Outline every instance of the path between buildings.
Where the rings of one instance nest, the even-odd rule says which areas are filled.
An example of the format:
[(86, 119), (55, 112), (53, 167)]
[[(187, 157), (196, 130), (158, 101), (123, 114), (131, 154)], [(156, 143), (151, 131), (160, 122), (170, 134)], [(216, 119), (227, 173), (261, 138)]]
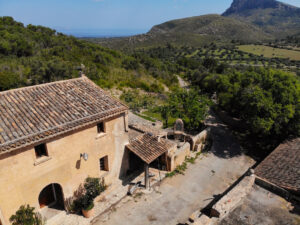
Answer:
[(204, 154), (198, 158), (195, 164), (190, 164), (184, 175), (178, 175), (174, 177), (165, 179), (161, 184), (156, 191), (141, 196), (131, 197), (126, 197), (109, 212), (100, 216), (95, 218), (92, 224), (97, 225), (133, 225), (156, 224), (162, 225), (185, 223), (190, 215), (195, 211), (206, 206), (214, 197), (222, 193), (253, 165), (254, 161), (243, 154), (240, 146), (225, 125), (217, 121), (215, 117), (211, 116), (207, 121), (207, 125), (211, 127), (213, 143), (213, 145), (210, 153)]

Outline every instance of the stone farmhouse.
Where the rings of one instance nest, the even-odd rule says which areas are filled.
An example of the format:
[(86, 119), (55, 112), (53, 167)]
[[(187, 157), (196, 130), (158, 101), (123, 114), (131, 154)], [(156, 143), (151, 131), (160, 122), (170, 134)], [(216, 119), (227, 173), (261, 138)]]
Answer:
[(121, 169), (125, 145), (128, 144), (127, 121), (128, 108), (117, 100), (107, 94), (86, 77), (80, 78), (6, 91), (0, 93), (0, 181), (1, 185), (0, 194), (0, 220), (3, 225), (7, 224), (10, 217), (22, 204), (29, 204), (39, 209), (54, 203), (64, 210), (64, 199), (70, 197), (87, 176), (96, 177), (105, 177), (106, 184), (111, 184), (116, 179), (125, 174), (126, 166)]
[(191, 150), (199, 150), (207, 135), (206, 131), (199, 136), (189, 137), (182, 132), (180, 139), (185, 140), (168, 140), (168, 133), (155, 130), (148, 126), (134, 124), (129, 129), (128, 114), (128, 108), (118, 100), (112, 97), (83, 75), (79, 78), (0, 92), (0, 225), (8, 225), (10, 216), (16, 212), (21, 205), (28, 204), (41, 211), (49, 207), (61, 210), (66, 210), (66, 199), (72, 198), (75, 192), (88, 176), (103, 178), (110, 189), (123, 184), (125, 180), (137, 171), (145, 172), (145, 186), (148, 187), (149, 166), (160, 164), (158, 170), (173, 171), (177, 165), (182, 163)]

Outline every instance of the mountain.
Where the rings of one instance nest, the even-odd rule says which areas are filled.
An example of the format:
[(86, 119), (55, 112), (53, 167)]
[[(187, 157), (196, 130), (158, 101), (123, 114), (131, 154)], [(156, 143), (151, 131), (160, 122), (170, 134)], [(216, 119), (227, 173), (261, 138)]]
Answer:
[(212, 36), (212, 39), (232, 40), (236, 40), (255, 41), (264, 39), (269, 38), (263, 31), (249, 23), (244, 22), (231, 18), (229, 18), (214, 14), (210, 15), (207, 15), (187, 18), (175, 20), (170, 21), (153, 27), (149, 32), (149, 34), (153, 34), (178, 33), (185, 33), (201, 35), (208, 36)]
[(245, 22), (215, 14), (211, 14), (209, 15), (199, 16), (169, 21), (159, 25), (154, 26), (148, 33), (124, 38), (98, 39), (91, 39), (101, 44), (112, 48), (133, 47), (142, 47), (149, 46), (164, 45), (168, 43), (172, 43), (178, 45), (188, 45), (197, 46), (210, 43), (214, 41), (227, 43), (233, 40), (241, 40), (247, 42), (254, 42), (272, 39), (272, 36), (266, 33), (258, 27), (246, 22)]
[(279, 2), (275, 0), (234, 0), (229, 9), (221, 15), (217, 15), (213, 14), (186, 18), (169, 21), (155, 26), (146, 34), (123, 38), (101, 39), (93, 39), (91, 40), (106, 46), (117, 49), (154, 46), (161, 45), (168, 43), (172, 43), (178, 45), (182, 45), (199, 46), (210, 43), (214, 41), (220, 43), (228, 43), (233, 40), (237, 40), (241, 42), (259, 42), (285, 38), (288, 36), (293, 36), (300, 33), (300, 8)]
[(277, 38), (282, 38), (288, 35), (292, 35), (296, 34), (300, 32), (300, 8), (293, 6), (274, 0), (234, 0), (230, 8), (226, 10), (222, 15), (226, 17), (231, 18), (250, 23), (260, 28), (265, 32)]

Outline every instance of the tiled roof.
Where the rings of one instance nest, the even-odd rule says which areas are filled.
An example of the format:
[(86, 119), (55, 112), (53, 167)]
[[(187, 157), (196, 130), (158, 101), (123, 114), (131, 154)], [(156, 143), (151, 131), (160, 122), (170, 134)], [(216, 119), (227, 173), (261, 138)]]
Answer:
[(136, 138), (136, 137), (141, 135), (141, 132), (137, 131), (133, 129), (129, 129), (128, 132), (129, 140), (132, 140)]
[(280, 145), (261, 163), (258, 166), (255, 170), (255, 174), (259, 177), (264, 179), (282, 188), (300, 193), (300, 137), (291, 141), (284, 143)]
[(84, 76), (80, 78), (39, 85), (0, 92), (0, 154), (6, 152), (41, 142), (65, 133), (88, 125), (95, 124), (102, 120), (119, 114), (126, 111), (128, 108), (117, 100), (113, 98)]
[(157, 137), (152, 134), (148, 133), (141, 135), (130, 141), (130, 142), (126, 147), (135, 154), (148, 164), (149, 164), (171, 148), (175, 146), (176, 144), (170, 141), (163, 138), (159, 138), (161, 139), (159, 141)]

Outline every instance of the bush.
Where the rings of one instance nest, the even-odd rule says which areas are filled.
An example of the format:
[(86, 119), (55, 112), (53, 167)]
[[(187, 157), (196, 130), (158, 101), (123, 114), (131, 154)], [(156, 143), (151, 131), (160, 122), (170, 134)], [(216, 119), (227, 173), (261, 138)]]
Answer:
[(92, 198), (94, 199), (95, 198), (102, 192), (106, 189), (106, 186), (104, 182), (104, 179), (94, 178), (92, 178), (88, 177), (85, 182), (84, 187), (86, 191), (86, 195), (88, 195)]
[(92, 209), (94, 206), (94, 199), (102, 193), (107, 187), (105, 184), (104, 179), (87, 177), (84, 184), (84, 194), (77, 199), (73, 201), (71, 208), (72, 213), (73, 212), (77, 212), (81, 210), (81, 209), (88, 210)]
[(23, 205), (17, 210), (16, 214), (11, 216), (10, 219), (9, 219), (12, 224), (13, 225), (44, 225), (46, 224), (45, 221), (39, 213), (34, 212), (35, 208), (33, 207)]
[(0, 91), (2, 91), (7, 90), (12, 88), (17, 87), (21, 84), (22, 84), (22, 82), (17, 74), (13, 73), (14, 72), (4, 71), (0, 71)]

